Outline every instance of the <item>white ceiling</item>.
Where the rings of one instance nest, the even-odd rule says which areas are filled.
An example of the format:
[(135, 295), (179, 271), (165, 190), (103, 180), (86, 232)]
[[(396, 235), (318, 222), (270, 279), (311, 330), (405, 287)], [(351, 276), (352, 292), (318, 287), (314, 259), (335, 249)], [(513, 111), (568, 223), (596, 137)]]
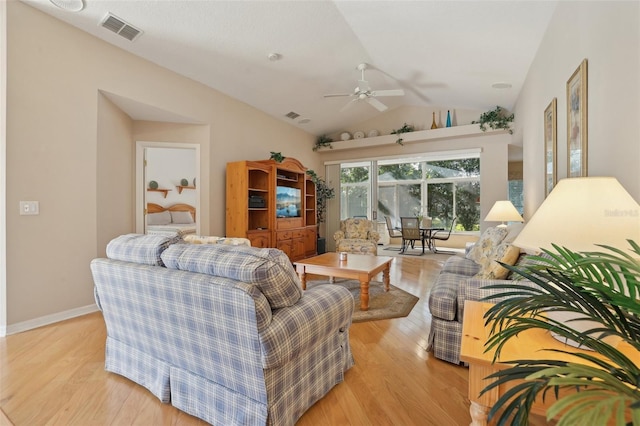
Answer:
[[(373, 89), (404, 89), (406, 96), (378, 98), (391, 109), (402, 105), (486, 110), (501, 106), (512, 108), (558, 1), (480, 1), (431, 0), (413, 1), (224, 1), (172, 0), (84, 0), (84, 9), (75, 13), (58, 8), (47, 0), (22, 0), (27, 4), (139, 56), (207, 85), (313, 134), (333, 133), (351, 125), (373, 118), (380, 113), (364, 101), (345, 111), (339, 111), (350, 98), (324, 98), (323, 93), (352, 93), (361, 74), (355, 69), (360, 62), (371, 64), (365, 76)], [(139, 38), (131, 42), (98, 25), (109, 12), (144, 32)], [(135, 119), (168, 119), (165, 113), (122, 100), (121, 107)], [(495, 89), (490, 86), (497, 82), (511, 83), (511, 89)], [(295, 121), (284, 116), (291, 110), (301, 115)], [(281, 54), (280, 61), (269, 61), (269, 53)], [(304, 118), (311, 120), (306, 124), (298, 124)]]

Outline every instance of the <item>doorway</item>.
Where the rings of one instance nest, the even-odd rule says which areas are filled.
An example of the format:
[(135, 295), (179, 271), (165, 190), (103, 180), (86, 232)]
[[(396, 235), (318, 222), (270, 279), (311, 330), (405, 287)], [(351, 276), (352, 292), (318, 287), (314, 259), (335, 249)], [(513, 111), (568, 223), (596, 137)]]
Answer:
[(193, 207), (195, 211), (194, 217), (195, 233), (200, 234), (200, 173), (200, 144), (195, 144), (137, 141), (136, 146), (136, 233), (147, 233), (147, 208), (150, 203), (167, 209), (172, 206), (185, 204)]

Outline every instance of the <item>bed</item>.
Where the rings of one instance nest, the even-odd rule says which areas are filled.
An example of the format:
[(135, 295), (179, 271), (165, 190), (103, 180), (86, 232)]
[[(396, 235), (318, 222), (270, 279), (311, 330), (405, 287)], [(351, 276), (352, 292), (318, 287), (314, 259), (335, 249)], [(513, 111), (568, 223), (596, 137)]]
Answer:
[(147, 203), (146, 229), (146, 233), (154, 235), (183, 236), (196, 233), (196, 212), (194, 207), (188, 204), (180, 203), (165, 207), (154, 203)]

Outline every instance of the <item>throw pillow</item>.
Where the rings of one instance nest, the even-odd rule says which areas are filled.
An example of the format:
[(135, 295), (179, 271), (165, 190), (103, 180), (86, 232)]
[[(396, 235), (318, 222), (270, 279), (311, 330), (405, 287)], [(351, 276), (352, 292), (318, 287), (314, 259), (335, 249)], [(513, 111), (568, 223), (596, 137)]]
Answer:
[(492, 258), (489, 259), (481, 265), (481, 269), (475, 276), (475, 278), (500, 280), (506, 278), (509, 272), (510, 271), (498, 263), (499, 262), (510, 265), (514, 265), (518, 259), (520, 252), (519, 248), (508, 243), (503, 243), (498, 246), (494, 252)]
[(506, 236), (508, 232), (506, 228), (498, 227), (492, 227), (485, 230), (478, 241), (466, 254), (467, 258), (474, 261), (479, 264), (485, 263), (486, 259), (491, 258), (493, 253)]
[(272, 309), (276, 309), (294, 305), (302, 296), (301, 283), (286, 254), (278, 249), (268, 248), (261, 249), (247, 246), (236, 246), (220, 244), (206, 245), (180, 244), (171, 246), (162, 253), (162, 259), (167, 268), (183, 270), (229, 278), (251, 284), (255, 284), (267, 299)]
[(171, 214), (171, 219), (172, 223), (177, 224), (190, 224), (194, 223), (193, 217), (191, 213), (187, 211), (172, 211)]
[(171, 215), (169, 211), (162, 212), (156, 213), (151, 213), (147, 215), (147, 225), (167, 225), (171, 223)]

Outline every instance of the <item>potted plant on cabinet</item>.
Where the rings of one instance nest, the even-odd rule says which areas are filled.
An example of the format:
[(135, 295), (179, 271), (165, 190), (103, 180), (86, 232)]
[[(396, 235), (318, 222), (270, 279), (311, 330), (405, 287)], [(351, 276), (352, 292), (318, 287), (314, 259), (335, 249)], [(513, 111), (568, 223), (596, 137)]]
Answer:
[[(551, 331), (594, 352), (579, 352), (569, 348), (558, 352), (569, 353), (579, 358), (582, 362), (558, 361), (550, 351), (548, 360), (505, 360), (511, 366), (488, 377), (495, 380), (481, 392), (485, 393), (510, 382), (512, 390), (501, 396), (488, 415), (499, 425), (510, 424), (526, 425), (533, 402), (539, 396), (557, 399), (547, 411), (547, 419), (559, 418), (558, 425), (612, 424), (623, 425), (640, 425), (640, 367), (619, 349), (621, 344), (640, 352), (640, 247), (637, 243), (629, 240), (632, 254), (604, 245), (605, 252), (578, 253), (555, 246), (555, 252), (544, 250), (546, 256), (533, 258), (539, 265), (524, 267), (502, 265), (538, 285), (537, 289), (513, 279), (512, 284), (491, 285), (486, 288), (503, 289), (502, 293), (492, 297), (499, 300), (485, 315), (486, 323), (493, 323), (492, 334), (486, 345), (486, 350), (495, 349), (495, 362), (505, 343), (525, 330), (536, 328)], [(555, 320), (551, 313), (568, 312), (575, 316), (575, 320), (563, 321)], [(594, 324), (581, 331), (575, 326), (577, 318), (590, 321)], [(570, 388), (572, 393), (557, 393)], [(611, 343), (610, 337), (622, 343)]]

